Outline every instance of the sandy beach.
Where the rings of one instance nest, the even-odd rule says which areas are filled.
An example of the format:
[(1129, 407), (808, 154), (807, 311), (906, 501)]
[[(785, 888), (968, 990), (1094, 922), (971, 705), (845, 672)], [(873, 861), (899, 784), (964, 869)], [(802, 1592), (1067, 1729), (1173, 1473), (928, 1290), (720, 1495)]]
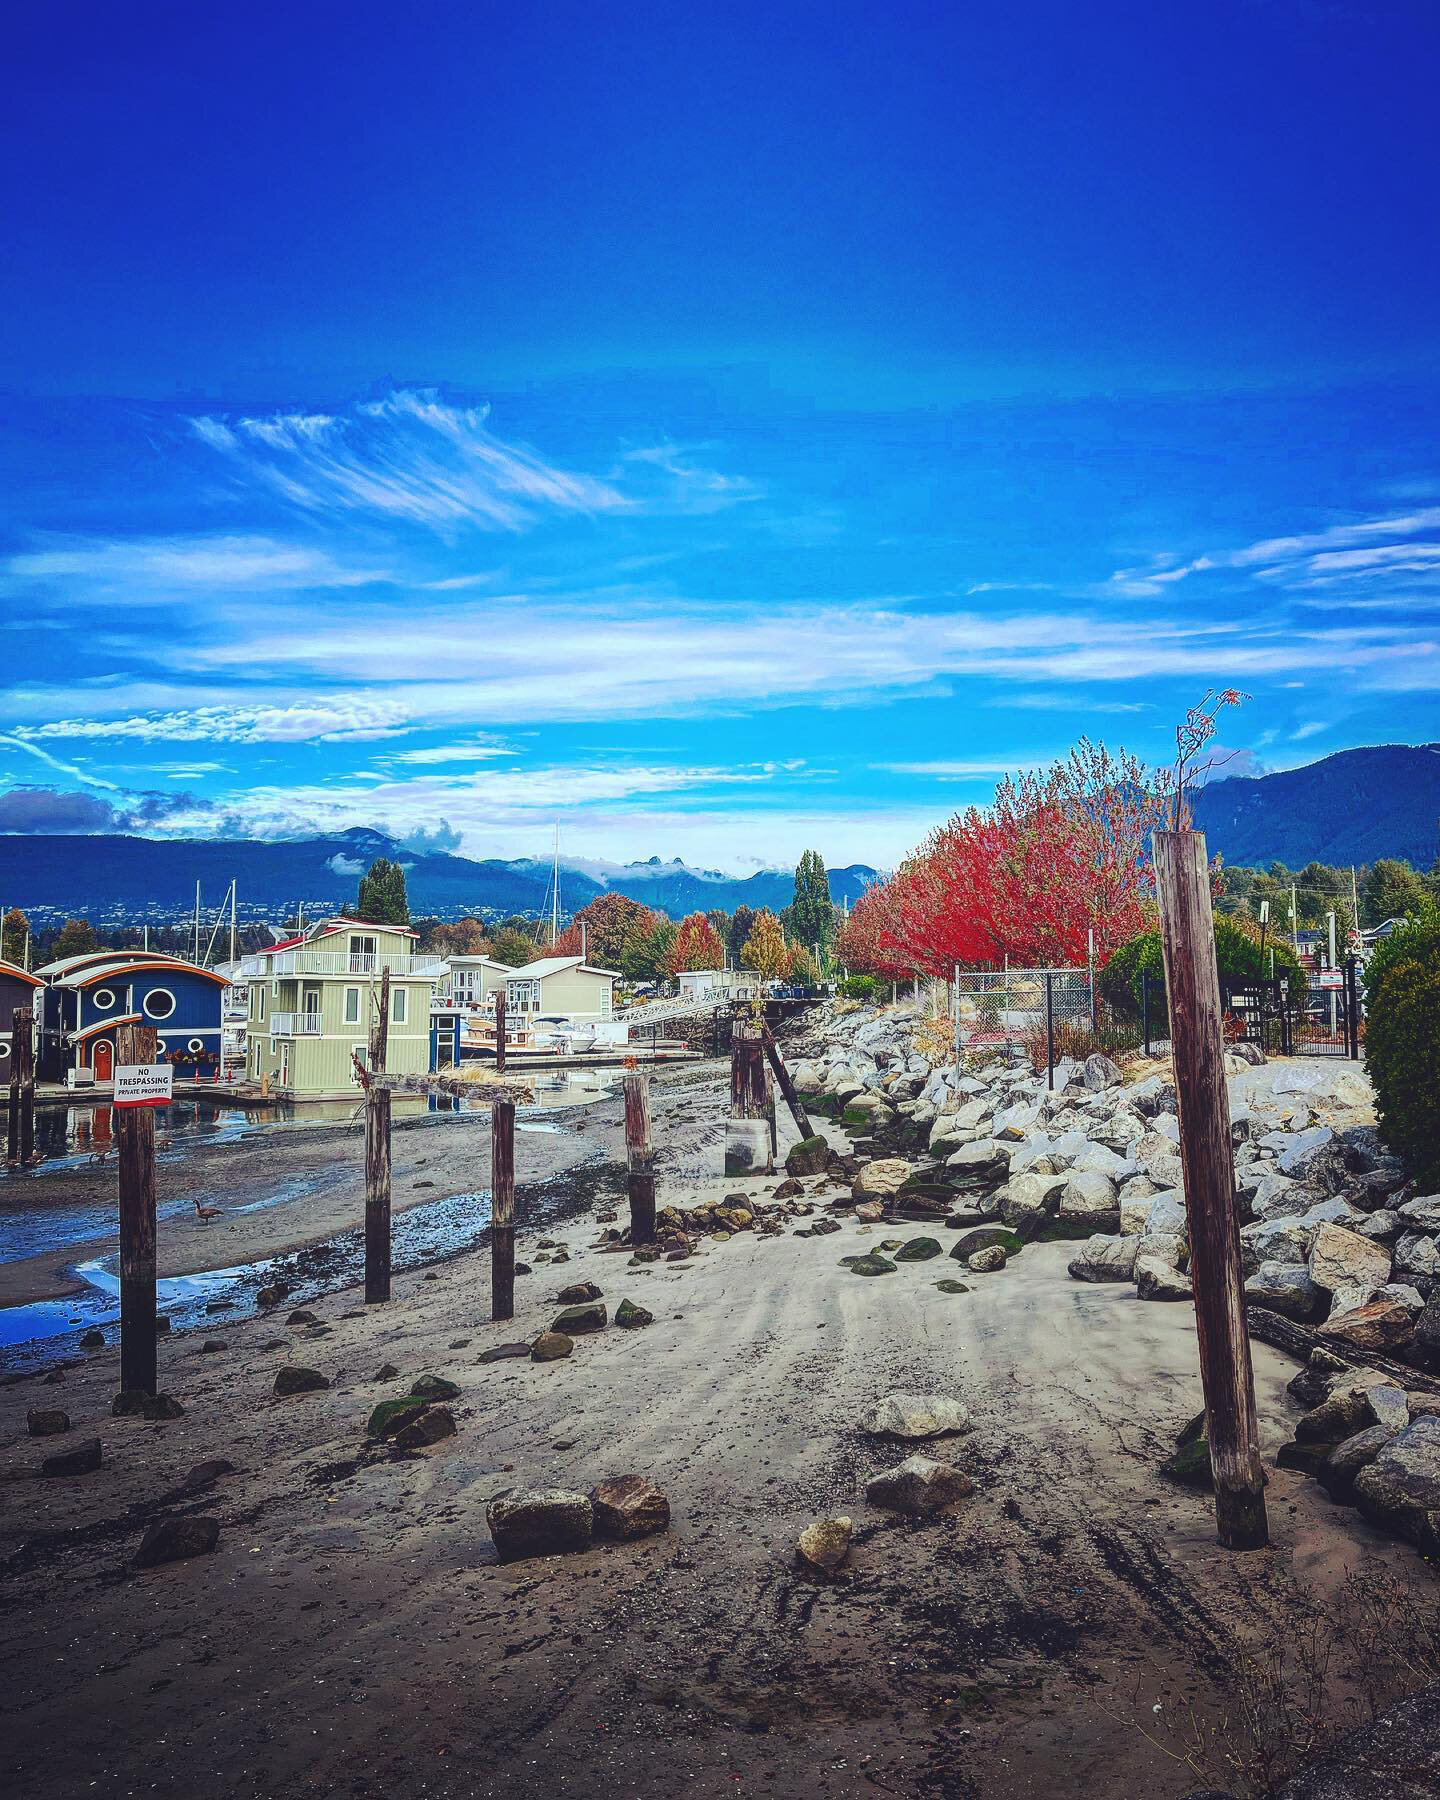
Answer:
[[(1428, 1582), (1421, 1559), (1271, 1460), (1301, 1409), (1283, 1391), (1295, 1364), (1255, 1346), (1273, 1546), (1243, 1557), (1216, 1547), (1209, 1498), (1163, 1482), (1157, 1467), (1200, 1400), (1192, 1310), (1067, 1278), (1067, 1244), (1031, 1244), (1000, 1277), (967, 1276), (968, 1294), (939, 1290), (954, 1262), (910, 1263), (885, 1280), (857, 1278), (838, 1261), (886, 1234), (849, 1220), (831, 1237), (735, 1235), (677, 1263), (635, 1267), (582, 1216), (549, 1232), (572, 1259), (520, 1278), (515, 1320), (492, 1325), (483, 1251), (399, 1279), (390, 1305), (366, 1310), (353, 1289), (313, 1304), (321, 1329), (260, 1318), (161, 1343), (161, 1383), (187, 1410), (166, 1424), (110, 1417), (119, 1361), (108, 1349), (48, 1385), (36, 1378), (0, 1390), (0, 1457), (11, 1609), (0, 1664), (10, 1723), (0, 1766), (27, 1797), (146, 1792), (213, 1796), (671, 1794), (997, 1796), (1181, 1795), (1208, 1784), (1245, 1792), (1215, 1733), (1241, 1746), (1242, 1654), (1283, 1653), (1312, 1618), (1337, 1618), (1346, 1580)], [(673, 1524), (664, 1536), (501, 1566), (485, 1525), (486, 1500), (510, 1484), (581, 1489), (626, 1472), (649, 1475), (669, 1494)], [(910, 1524), (865, 1504), (864, 1481), (908, 1451), (858, 1432), (861, 1408), (893, 1389), (959, 1395), (976, 1426), (941, 1449), (975, 1477), (975, 1496), (929, 1523)], [(778, 1178), (737, 1184), (718, 1175), (722, 1088), (714, 1069), (655, 1087), (661, 1204), (774, 1191)], [(563, 1362), (479, 1361), (489, 1347), (534, 1336), (554, 1319), (560, 1285), (586, 1280), (655, 1314), (648, 1329), (583, 1336)], [(457, 1435), (413, 1455), (365, 1443), (366, 1414), (426, 1371), (458, 1383)], [(68, 1481), (33, 1479), (43, 1446), (24, 1436), (27, 1406), (64, 1405), (78, 1437), (103, 1440), (104, 1468)], [(147, 1519), (170, 1511), (220, 1519), (215, 1553), (141, 1574), (128, 1568)], [(796, 1572), (793, 1544), (807, 1522), (842, 1512), (857, 1526), (845, 1577), (820, 1587)], [(321, 1370), (326, 1391), (276, 1400), (274, 1373), (288, 1362)], [(200, 1494), (178, 1492), (191, 1466), (218, 1457), (235, 1467)], [(611, 1154), (619, 1124), (615, 1107), (586, 1134)], [(520, 1256), (536, 1254), (522, 1217)], [(1328, 1694), (1337, 1721), (1351, 1695)]]

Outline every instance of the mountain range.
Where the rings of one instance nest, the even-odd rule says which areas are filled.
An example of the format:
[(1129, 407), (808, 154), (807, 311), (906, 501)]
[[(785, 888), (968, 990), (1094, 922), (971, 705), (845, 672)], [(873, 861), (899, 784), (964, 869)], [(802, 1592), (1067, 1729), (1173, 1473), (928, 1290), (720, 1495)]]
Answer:
[[(378, 830), (356, 829), (329, 836), (275, 841), (155, 839), (118, 835), (0, 836), (0, 905), (113, 920), (184, 916), (194, 904), (196, 881), (211, 912), (235, 878), (241, 917), (279, 919), (303, 902), (308, 912), (333, 909), (354, 898), (359, 875), (377, 855), (403, 862), (415, 916), (538, 914), (549, 909), (550, 863), (536, 860), (475, 860), (447, 853), (409, 851)], [(1376, 746), (1343, 751), (1298, 769), (1252, 777), (1213, 780), (1193, 796), (1196, 822), (1228, 864), (1264, 865), (1278, 859), (1294, 869), (1311, 860), (1347, 866), (1394, 855), (1427, 869), (1436, 858), (1440, 795), (1440, 744)], [(765, 870), (741, 877), (653, 857), (619, 866), (590, 862), (561, 869), (561, 911), (570, 914), (606, 890), (619, 892), (676, 917), (698, 910), (787, 905), (794, 892), (790, 870)], [(853, 902), (878, 873), (864, 863), (828, 870), (832, 896)]]

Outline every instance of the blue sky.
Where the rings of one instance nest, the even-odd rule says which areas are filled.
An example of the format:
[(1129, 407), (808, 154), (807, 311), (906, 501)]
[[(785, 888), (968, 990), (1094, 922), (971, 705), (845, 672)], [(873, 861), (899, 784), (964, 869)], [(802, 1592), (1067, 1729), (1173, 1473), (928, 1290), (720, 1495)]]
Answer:
[(545, 853), (556, 822), (576, 859), (663, 855), (740, 871), (819, 847), (831, 862), (891, 863), (955, 806), (986, 800), (998, 772), (1060, 753), (1083, 731), (1163, 760), (1179, 713), (1210, 686), (1254, 696), (1225, 726), (1236, 770), (1286, 767), (1356, 743), (1440, 738), (1440, 389), (1434, 7), (1260, 0), (1181, 8), (1034, 5), (492, 8), (49, 6), (18, 26), (4, 136), (8, 276), (0, 290), (0, 828), (275, 834), (369, 824), (480, 856)]

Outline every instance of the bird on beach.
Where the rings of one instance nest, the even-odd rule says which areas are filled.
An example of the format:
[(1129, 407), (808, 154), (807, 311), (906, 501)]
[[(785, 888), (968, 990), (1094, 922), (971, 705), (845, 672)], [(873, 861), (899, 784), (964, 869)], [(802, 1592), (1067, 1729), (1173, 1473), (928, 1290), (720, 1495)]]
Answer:
[(197, 1197), (194, 1202), (198, 1219), (202, 1222), (208, 1222), (213, 1219), (223, 1216), (221, 1209), (211, 1206), (203, 1205)]

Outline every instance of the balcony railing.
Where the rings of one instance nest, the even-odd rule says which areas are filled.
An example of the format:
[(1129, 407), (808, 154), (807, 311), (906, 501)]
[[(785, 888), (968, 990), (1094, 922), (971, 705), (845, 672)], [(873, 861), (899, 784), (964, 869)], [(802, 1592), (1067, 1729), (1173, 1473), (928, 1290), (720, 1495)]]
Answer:
[(316, 1013), (274, 1012), (270, 1021), (270, 1034), (274, 1036), (291, 1037), (303, 1035), (320, 1035), (322, 1031), (322, 1014)]
[(332, 952), (304, 949), (296, 949), (245, 960), (244, 975), (265, 978), (281, 978), (298, 975), (354, 975), (375, 977), (386, 967), (396, 976), (440, 978), (447, 966), (444, 959), (437, 956)]

